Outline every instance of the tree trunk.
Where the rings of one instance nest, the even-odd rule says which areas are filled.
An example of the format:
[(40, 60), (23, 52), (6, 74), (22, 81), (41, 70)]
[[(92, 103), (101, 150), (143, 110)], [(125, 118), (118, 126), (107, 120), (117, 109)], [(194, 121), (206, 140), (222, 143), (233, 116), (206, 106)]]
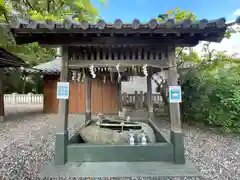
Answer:
[[(159, 83), (156, 79), (152, 78), (152, 79), (156, 84), (158, 87), (157, 87), (159, 91), (162, 98), (163, 102), (165, 106), (168, 106), (168, 97), (166, 96), (166, 92), (168, 87), (167, 82), (161, 83), (163, 82)], [(162, 77), (161, 79), (163, 80)]]

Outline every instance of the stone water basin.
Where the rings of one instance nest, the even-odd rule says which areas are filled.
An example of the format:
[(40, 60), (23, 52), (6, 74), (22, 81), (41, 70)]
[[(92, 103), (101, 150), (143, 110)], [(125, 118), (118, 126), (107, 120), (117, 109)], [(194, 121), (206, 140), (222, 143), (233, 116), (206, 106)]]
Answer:
[(154, 143), (156, 142), (155, 135), (152, 128), (147, 124), (142, 122), (129, 122), (121, 120), (109, 119), (104, 118), (106, 119), (104, 119), (100, 121), (96, 121), (92, 120), (87, 126), (85, 126), (78, 131), (83, 140), (88, 143), (97, 144), (129, 144), (129, 136), (130, 134), (134, 134), (135, 139), (138, 140), (143, 133), (146, 135), (148, 143)]

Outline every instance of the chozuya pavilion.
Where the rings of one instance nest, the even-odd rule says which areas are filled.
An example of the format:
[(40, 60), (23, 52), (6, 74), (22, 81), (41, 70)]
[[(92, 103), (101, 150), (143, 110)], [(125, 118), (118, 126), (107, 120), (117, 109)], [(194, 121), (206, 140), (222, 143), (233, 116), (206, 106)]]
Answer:
[[(166, 136), (156, 124), (160, 119), (154, 117), (151, 84), (151, 75), (163, 68), (168, 70), (168, 82), (170, 88), (178, 87), (175, 49), (179, 46), (191, 47), (197, 45), (200, 41), (221, 42), (228, 27), (240, 21), (239, 17), (235, 23), (226, 23), (224, 18), (213, 20), (204, 19), (193, 21), (186, 19), (180, 21), (166, 17), (161, 21), (153, 19), (146, 23), (142, 23), (136, 18), (130, 23), (124, 23), (118, 18), (112, 24), (100, 19), (95, 25), (85, 21), (79, 22), (75, 21), (73, 15), (65, 17), (63, 22), (55, 22), (50, 20), (42, 21), (13, 17), (10, 28), (17, 44), (37, 42), (42, 45), (62, 46), (62, 56), (60, 82), (58, 88), (59, 109), (58, 114), (59, 127), (56, 134), (55, 153), (54, 161), (46, 165), (40, 174), (45, 177), (127, 177), (172, 177), (176, 176), (189, 177), (199, 176), (195, 169), (185, 161), (183, 136), (180, 118), (179, 101), (170, 101), (170, 139)], [(153, 140), (145, 133), (141, 131), (141, 123), (127, 121), (130, 119), (122, 119), (116, 115), (114, 119), (103, 117), (96, 119), (92, 116), (91, 85), (93, 81), (109, 81), (105, 85), (115, 86), (116, 93), (108, 99), (116, 99), (119, 111), (121, 110), (119, 94), (120, 90), (120, 83), (123, 77), (130, 76), (146, 76), (148, 97), (148, 118), (144, 124), (150, 128), (154, 135)], [(123, 141), (99, 143), (104, 133), (90, 139), (80, 133), (76, 133), (73, 137), (69, 137), (68, 126), (68, 83), (72, 72), (76, 71), (85, 75), (86, 100), (85, 125), (77, 132), (82, 132), (88, 128), (95, 127), (95, 131), (87, 131), (89, 136), (98, 131), (113, 133), (109, 137), (118, 137), (122, 134), (127, 135)], [(74, 96), (78, 96), (77, 92)]]

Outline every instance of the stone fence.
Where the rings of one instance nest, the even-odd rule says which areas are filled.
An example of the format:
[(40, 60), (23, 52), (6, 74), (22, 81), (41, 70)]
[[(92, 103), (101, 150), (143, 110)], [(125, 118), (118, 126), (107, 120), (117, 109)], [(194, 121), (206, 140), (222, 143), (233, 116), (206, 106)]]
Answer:
[(43, 94), (35, 94), (31, 93), (25, 94), (11, 93), (13, 94), (4, 94), (4, 103), (7, 104), (42, 104), (43, 102)]
[[(11, 93), (13, 94), (4, 94), (4, 103), (7, 104), (42, 104), (43, 102), (43, 94), (35, 94), (31, 93), (25, 94)], [(122, 96), (122, 103), (129, 104), (135, 104), (135, 108), (137, 106), (142, 107), (145, 102), (147, 102), (147, 98), (146, 93), (143, 93), (142, 91), (139, 93), (135, 92), (135, 94), (129, 94), (123, 93)], [(162, 101), (160, 94), (153, 94), (152, 96), (154, 103), (157, 103)]]

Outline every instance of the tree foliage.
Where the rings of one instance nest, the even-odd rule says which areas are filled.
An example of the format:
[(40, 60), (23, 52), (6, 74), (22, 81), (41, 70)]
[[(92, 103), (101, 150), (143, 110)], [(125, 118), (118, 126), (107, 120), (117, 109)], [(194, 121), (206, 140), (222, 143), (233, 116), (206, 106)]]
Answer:
[[(64, 15), (71, 14), (77, 14), (77, 19), (80, 20), (82, 19), (90, 21), (94, 21), (97, 19), (98, 11), (93, 5), (90, 0), (7, 0), (9, 1), (0, 0), (0, 46), (15, 54), (24, 60), (32, 66), (48, 61), (53, 59), (56, 54), (56, 49), (47, 47), (49, 48), (42, 47), (37, 43), (33, 43), (21, 45), (16, 45), (13, 38), (10, 33), (7, 24), (13, 14), (25, 18), (29, 18), (39, 20), (62, 20)], [(29, 75), (23, 72), (24, 73), (11, 73), (6, 76), (5, 90), (8, 92), (25, 92), (29, 90), (32, 91), (27, 87), (32, 87), (33, 90), (33, 84), (36, 86), (39, 82), (39, 76), (38, 78), (34, 75)], [(102, 4), (105, 1), (101, 0)]]
[(228, 131), (240, 132), (240, 116), (239, 112), (240, 92), (240, 77), (239, 72), (231, 65), (235, 63), (231, 60), (234, 58), (224, 55), (223, 53), (217, 53), (210, 63), (208, 61), (204, 61), (195, 68), (190, 68), (185, 74), (181, 72), (181, 83), (184, 94), (183, 95), (184, 102), (182, 103), (184, 119), (189, 120), (193, 120), (219, 126)]
[(172, 17), (173, 17), (177, 20), (188, 19), (194, 20), (196, 19), (196, 15), (194, 13), (187, 9), (183, 9), (183, 10), (177, 7), (178, 8), (171, 9), (166, 11), (164, 15), (162, 15), (161, 13), (157, 18), (159, 20), (161, 20), (163, 16), (166, 15)]
[[(176, 54), (180, 82), (178, 83), (182, 86), (183, 96), (183, 103), (181, 104), (182, 116), (185, 121), (192, 120), (221, 127), (224, 131), (240, 132), (240, 111), (239, 107), (240, 99), (240, 59), (235, 57), (234, 55), (229, 55), (224, 51), (220, 52), (210, 48), (211, 43), (207, 42), (202, 46), (202, 54), (200, 55), (191, 48), (177, 48), (177, 56)], [(187, 17), (187, 18), (196, 19), (196, 16), (191, 11), (183, 10), (178, 8), (167, 11), (167, 14), (175, 16), (176, 19), (180, 20)], [(166, 95), (166, 84), (163, 80), (162, 83), (158, 83), (158, 89), (161, 93), (162, 96)], [(230, 29), (226, 32), (225, 38), (229, 38), (232, 33), (238, 33), (238, 31)]]
[[(18, 14), (20, 16), (26, 17), (39, 20), (44, 20), (48, 19), (53, 20), (62, 20), (63, 16), (67, 14), (71, 14), (76, 13), (78, 19), (85, 19), (89, 21), (93, 21), (96, 20), (98, 13), (97, 9), (93, 6), (90, 0), (10, 0), (6, 2), (8, 3), (1, 2), (0, 6), (0, 10), (1, 20), (7, 22), (10, 16), (13, 12)], [(0, 46), (5, 48), (19, 56), (33, 65), (47, 61), (53, 57), (56, 53), (55, 49), (51, 48), (45, 48), (41, 47), (36, 43), (24, 45), (19, 46), (14, 44), (13, 38), (6, 27), (2, 27), (0, 30), (0, 35), (1, 39)]]

